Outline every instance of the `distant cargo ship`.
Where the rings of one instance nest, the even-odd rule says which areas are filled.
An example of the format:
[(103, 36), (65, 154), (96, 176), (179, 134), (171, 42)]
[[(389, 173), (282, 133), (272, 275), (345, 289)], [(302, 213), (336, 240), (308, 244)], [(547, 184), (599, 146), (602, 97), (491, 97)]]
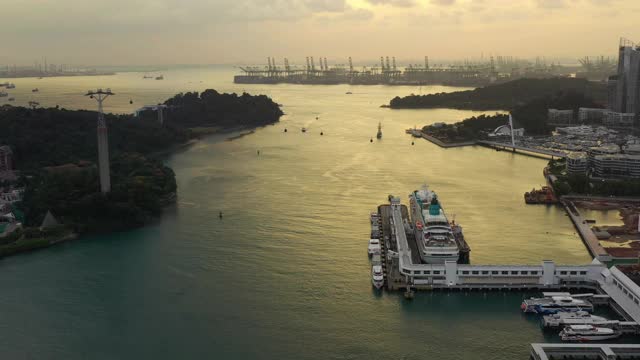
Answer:
[[(410, 196), (410, 203), (412, 220), (415, 226), (414, 230), (416, 241), (420, 254), (421, 259), (426, 263), (435, 264), (441, 264), (448, 260), (455, 261), (459, 261), (460, 250), (455, 238), (454, 231), (435, 192), (429, 190), (425, 184), (422, 189), (413, 192)], [(461, 236), (461, 228), (457, 227), (456, 231), (460, 231)]]

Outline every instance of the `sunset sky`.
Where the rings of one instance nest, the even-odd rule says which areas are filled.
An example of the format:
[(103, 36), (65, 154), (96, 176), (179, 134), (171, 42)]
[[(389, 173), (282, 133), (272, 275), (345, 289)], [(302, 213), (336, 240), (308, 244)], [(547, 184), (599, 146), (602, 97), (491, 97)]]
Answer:
[(291, 62), (302, 63), (305, 56), (326, 57), (332, 61), (342, 61), (351, 55), (355, 61), (375, 60), (381, 55), (396, 56), (397, 60), (421, 59), (426, 55), (433, 59), (458, 59), (494, 55), (510, 55), (520, 57), (576, 58), (586, 55), (615, 55), (618, 40), (621, 35), (640, 42), (640, 1), (636, 0), (113, 0), (96, 2), (76, 0), (3, 0), (1, 10), (3, 26), (0, 64), (31, 64), (45, 56), (52, 63), (107, 65), (170, 64), (217, 64), (264, 63), (267, 56), (288, 57)]

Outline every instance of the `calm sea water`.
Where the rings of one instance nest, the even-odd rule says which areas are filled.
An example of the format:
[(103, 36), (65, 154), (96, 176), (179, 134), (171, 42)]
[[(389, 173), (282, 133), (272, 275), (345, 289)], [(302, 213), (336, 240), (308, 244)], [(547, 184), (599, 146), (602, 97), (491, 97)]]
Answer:
[[(233, 85), (234, 68), (214, 67), (165, 70), (165, 81), (143, 80), (141, 73), (122, 73), (115, 76), (10, 80), (18, 86), (12, 93), (19, 105), (38, 100), (42, 105), (72, 108), (95, 108), (81, 93), (93, 87), (111, 87), (117, 95), (107, 101), (106, 111), (131, 112), (137, 107), (162, 101), (176, 92), (209, 88), (267, 94), (284, 107), (282, 122), (233, 141), (214, 135), (166, 160), (175, 171), (179, 187), (178, 202), (155, 224), (131, 232), (92, 237), (0, 261), (0, 354), (6, 359), (173, 359), (180, 358), (257, 359), (526, 359), (531, 342), (556, 341), (555, 336), (541, 332), (537, 318), (520, 314), (521, 293), (419, 293), (413, 302), (405, 302), (399, 294), (372, 292), (366, 248), (369, 213), (390, 194), (401, 195), (406, 204), (409, 192), (427, 182), (440, 196), (446, 211), (462, 224), (471, 249), (471, 263), (536, 264), (547, 258), (566, 265), (590, 262), (590, 257), (560, 207), (525, 206), (522, 193), (543, 183), (543, 160), (476, 147), (443, 149), (418, 139), (413, 147), (404, 129), (436, 122), (452, 122), (481, 113), (453, 110), (391, 110), (378, 107), (397, 95), (458, 90), (447, 87)], [(383, 139), (370, 144), (379, 120), (383, 125)]]

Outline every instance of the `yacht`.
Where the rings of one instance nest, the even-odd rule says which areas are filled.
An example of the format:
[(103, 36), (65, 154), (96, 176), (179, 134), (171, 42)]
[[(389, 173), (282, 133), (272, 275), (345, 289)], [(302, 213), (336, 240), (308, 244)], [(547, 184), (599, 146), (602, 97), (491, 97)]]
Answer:
[(418, 191), (414, 191), (410, 196), (410, 203), (412, 219), (415, 225), (414, 232), (421, 258), (425, 263), (432, 264), (441, 264), (448, 260), (457, 262), (459, 257), (459, 249), (455, 239), (453, 230), (435, 192), (429, 190), (425, 184), (422, 189)]
[(523, 301), (520, 308), (525, 312), (531, 312), (541, 314), (554, 314), (560, 312), (576, 312), (578, 311), (593, 312), (593, 305), (586, 300), (578, 299), (565, 293), (552, 294), (548, 296), (543, 293), (545, 297), (541, 298), (531, 298)]
[[(376, 262), (374, 260), (372, 267), (371, 274), (372, 272), (372, 283), (375, 288), (378, 289), (382, 288), (384, 284), (384, 279), (383, 270), (379, 260)], [(375, 257), (379, 259), (379, 255), (375, 255)]]
[(378, 239), (371, 239), (369, 240), (368, 251), (368, 255), (371, 256), (375, 255), (376, 254), (380, 254), (381, 250), (380, 240)]
[(562, 341), (599, 341), (617, 338), (621, 335), (620, 331), (608, 328), (598, 327), (590, 325), (571, 325), (564, 328), (559, 334)]
[(615, 325), (619, 323), (619, 321), (609, 319), (599, 316), (593, 315), (585, 311), (569, 312), (561, 312), (563, 311), (552, 314), (543, 316), (543, 325), (546, 327), (558, 327), (572, 325), (586, 325), (603, 326), (607, 327)]

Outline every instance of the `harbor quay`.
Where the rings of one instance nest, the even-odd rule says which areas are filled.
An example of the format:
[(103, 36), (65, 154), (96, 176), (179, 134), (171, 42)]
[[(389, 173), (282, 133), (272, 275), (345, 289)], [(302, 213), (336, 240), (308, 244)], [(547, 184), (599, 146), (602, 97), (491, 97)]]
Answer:
[[(591, 263), (582, 265), (561, 265), (549, 260), (543, 260), (540, 264), (532, 265), (461, 264), (456, 261), (446, 260), (442, 263), (424, 263), (416, 253), (417, 247), (413, 236), (414, 230), (408, 218), (407, 206), (401, 205), (400, 198), (389, 195), (389, 205), (384, 204), (378, 207), (379, 223), (372, 223), (372, 236), (379, 236), (383, 245), (381, 255), (383, 264), (385, 288), (389, 291), (405, 291), (405, 296), (412, 297), (415, 291), (545, 291), (585, 291), (589, 293), (589, 300), (595, 305), (609, 306), (628, 322), (640, 323), (640, 287), (615, 266), (609, 268), (596, 257)], [(637, 333), (638, 326), (633, 326)]]
[(636, 359), (640, 358), (640, 344), (545, 344), (536, 343), (531, 344), (530, 359), (535, 360), (570, 359), (606, 360), (623, 359)]

